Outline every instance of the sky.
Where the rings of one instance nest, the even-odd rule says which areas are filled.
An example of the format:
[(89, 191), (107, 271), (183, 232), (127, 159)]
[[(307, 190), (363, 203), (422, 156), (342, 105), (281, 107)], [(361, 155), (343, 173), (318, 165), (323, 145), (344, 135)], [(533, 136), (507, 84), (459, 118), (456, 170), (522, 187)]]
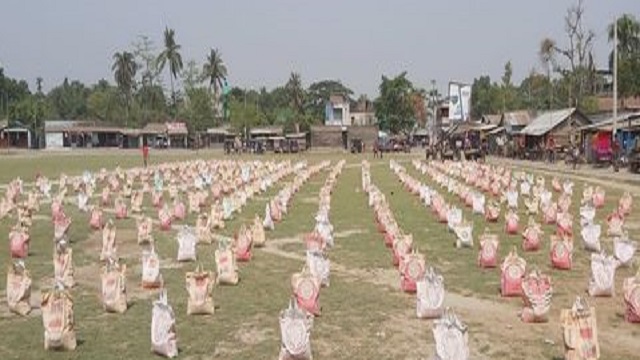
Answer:
[[(256, 89), (262, 86), (271, 88), (285, 83), (292, 71), (300, 72), (304, 86), (321, 79), (339, 79), (357, 94), (376, 96), (382, 75), (393, 76), (405, 70), (416, 86), (430, 89), (431, 79), (436, 80), (439, 91), (444, 92), (449, 81), (471, 82), (480, 75), (490, 75), (495, 82), (500, 80), (506, 61), (512, 61), (515, 81), (519, 82), (534, 68), (540, 68), (537, 52), (541, 38), (552, 37), (561, 46), (567, 43), (564, 27), (565, 10), (577, 0), (322, 0), (109, 0), (2, 0), (0, 7), (0, 64), (9, 76), (26, 79), (33, 89), (37, 76), (43, 77), (45, 91), (58, 84), (66, 77), (92, 84), (103, 78), (113, 82), (112, 55), (118, 51), (128, 50), (139, 35), (147, 35), (160, 47), (165, 26), (175, 29), (177, 42), (181, 44), (184, 63), (192, 58), (202, 65), (210, 48), (219, 48), (229, 71), (230, 85)], [(604, 68), (610, 48), (605, 30), (617, 14), (630, 13), (640, 17), (640, 0), (586, 0), (586, 25), (596, 33), (594, 56), (599, 66)]]

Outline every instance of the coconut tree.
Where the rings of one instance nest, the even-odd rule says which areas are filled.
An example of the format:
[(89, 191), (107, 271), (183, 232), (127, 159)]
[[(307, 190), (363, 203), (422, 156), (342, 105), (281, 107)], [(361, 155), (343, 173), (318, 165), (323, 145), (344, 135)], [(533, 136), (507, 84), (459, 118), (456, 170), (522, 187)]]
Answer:
[(303, 88), (300, 73), (292, 72), (288, 81), (285, 86), (286, 91), (289, 99), (290, 105), (295, 114), (296, 118), (295, 122), (296, 132), (300, 132), (299, 125), (299, 121), (302, 120), (304, 109), (304, 103), (305, 93)]
[(126, 118), (125, 120), (128, 125), (129, 112), (132, 90), (138, 66), (132, 53), (126, 51), (122, 52), (118, 52), (113, 55), (114, 62), (112, 66), (112, 71), (114, 71), (114, 75), (117, 85), (124, 97), (125, 101)]
[[(618, 50), (621, 57), (628, 56), (640, 52), (640, 23), (633, 15), (625, 14), (623, 16), (617, 19), (618, 35)], [(614, 39), (614, 24), (610, 24), (608, 30), (608, 38), (611, 43)]]
[(209, 88), (213, 90), (214, 102), (214, 108), (217, 114), (219, 101), (220, 91), (224, 85), (227, 77), (227, 69), (221, 57), (221, 52), (217, 49), (211, 49), (206, 62), (203, 66), (203, 77), (209, 81)]
[(551, 79), (551, 71), (555, 61), (556, 45), (555, 40), (548, 38), (546, 38), (541, 41), (540, 46), (538, 53), (539, 58), (542, 64), (545, 66), (549, 89), (549, 108), (553, 107), (552, 106), (553, 98), (553, 85)]
[(158, 56), (157, 63), (158, 61), (158, 71), (162, 72), (164, 69), (167, 62), (169, 66), (172, 100), (172, 104), (175, 110), (176, 101), (174, 85), (174, 81), (182, 70), (183, 66), (182, 58), (180, 52), (181, 46), (175, 42), (175, 31), (166, 27), (164, 33), (164, 49)]

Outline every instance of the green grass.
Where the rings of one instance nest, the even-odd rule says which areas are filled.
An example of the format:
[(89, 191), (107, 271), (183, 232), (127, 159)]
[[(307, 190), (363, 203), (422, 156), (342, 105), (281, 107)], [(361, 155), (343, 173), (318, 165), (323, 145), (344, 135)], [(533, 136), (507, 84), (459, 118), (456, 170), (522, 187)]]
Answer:
[[(312, 347), (315, 359), (412, 359), (433, 357), (431, 322), (415, 320), (415, 297), (399, 292), (399, 276), (392, 265), (392, 257), (375, 225), (373, 213), (361, 188), (361, 155), (310, 153), (274, 158), (307, 159), (311, 165), (327, 158), (334, 164), (343, 157), (348, 161), (333, 190), (330, 218), (335, 230), (335, 247), (329, 250), (329, 258), (340, 269), (332, 268), (331, 285), (321, 291), (322, 316), (316, 319), (312, 332)], [(240, 264), (240, 283), (236, 286), (219, 286), (214, 289), (215, 315), (208, 317), (187, 316), (184, 274), (197, 264), (174, 265), (177, 252), (176, 230), (161, 232), (154, 226), (157, 250), (167, 267), (162, 269), (170, 302), (176, 313), (179, 357), (186, 359), (272, 359), (277, 356), (280, 341), (278, 313), (286, 306), (291, 293), (290, 278), (305, 262), (269, 252), (274, 248), (301, 257), (305, 254), (303, 235), (313, 229), (318, 193), (329, 173), (328, 169), (315, 175), (294, 195), (288, 212), (274, 230), (266, 233), (269, 249), (255, 249), (252, 262)], [(114, 359), (121, 358), (156, 359), (150, 352), (150, 330), (151, 308), (155, 293), (145, 294), (140, 288), (140, 250), (135, 243), (135, 220), (115, 221), (121, 235), (118, 239), (119, 252), (128, 266), (128, 285), (133, 304), (124, 315), (106, 315), (101, 308), (98, 285), (98, 260), (100, 238), (88, 227), (88, 214), (80, 213), (74, 203), (65, 204), (65, 210), (73, 219), (70, 234), (77, 276), (82, 281), (73, 291), (79, 348), (69, 353), (48, 353), (43, 350), (43, 328), (39, 314), (23, 318), (7, 314), (3, 290), (0, 302), (0, 326), (4, 329), (0, 344), (0, 359)], [(403, 230), (413, 234), (416, 245), (429, 263), (444, 273), (447, 291), (497, 303), (507, 312), (516, 312), (521, 306), (521, 299), (501, 299), (498, 292), (500, 269), (482, 270), (477, 269), (477, 237), (485, 227), (501, 235), (501, 259), (514, 244), (520, 248), (521, 237), (504, 235), (502, 216), (499, 224), (487, 224), (449, 194), (446, 200), (464, 209), (465, 218), (473, 220), (476, 249), (457, 249), (453, 245), (455, 238), (416, 197), (408, 193), (389, 168), (387, 157), (381, 162), (368, 157), (371, 162), (372, 180), (387, 196), (390, 206)], [(522, 325), (515, 318), (513, 331), (529, 333), (530, 340), (513, 342), (514, 350), (506, 351), (503, 343), (509, 342), (508, 333), (482, 315), (483, 309), (463, 312), (462, 318), (470, 327), (470, 344), (474, 358), (515, 359), (549, 359), (562, 356), (557, 319), (560, 309), (569, 306), (576, 294), (583, 294), (589, 278), (588, 257), (577, 236), (573, 271), (561, 272), (550, 269), (547, 235), (544, 247), (537, 253), (521, 253), (528, 262), (553, 276), (555, 292), (551, 325)], [(139, 166), (139, 152), (119, 151), (115, 153), (80, 151), (74, 153), (0, 156), (0, 186), (18, 176), (30, 182), (37, 171), (55, 180), (60, 173), (79, 174), (85, 169)], [(48, 288), (53, 270), (52, 260), (53, 236), (49, 204), (43, 204), (40, 214), (47, 219), (35, 219), (31, 234), (31, 253), (26, 263), (34, 278), (33, 292)], [(256, 214), (263, 215), (265, 204), (294, 176), (288, 176), (263, 194), (257, 194), (219, 233), (231, 237), (241, 224), (251, 222)], [(601, 334), (611, 330), (635, 336), (638, 329), (620, 320), (621, 300), (619, 295), (613, 299), (596, 300)], [(152, 152), (152, 162), (221, 157), (219, 152), (159, 152)], [(610, 340), (600, 340), (604, 359), (632, 358), (637, 348), (613, 345)], [(414, 169), (410, 162), (411, 156), (401, 155), (396, 157), (413, 177), (435, 188), (434, 182)], [(622, 192), (607, 188), (606, 206), (596, 214), (599, 221), (612, 210)], [(213, 266), (213, 246), (198, 246), (198, 262), (210, 270)], [(5, 237), (16, 219), (12, 217), (0, 220), (0, 234)], [(616, 276), (618, 294), (623, 278), (633, 274), (633, 269), (621, 269)], [(6, 265), (10, 261), (6, 247), (0, 250), (0, 263)], [(574, 205), (582, 195), (582, 183), (576, 183)], [(194, 225), (197, 217), (190, 215), (182, 223)], [(148, 209), (144, 212), (156, 219), (156, 210)], [(552, 346), (543, 343), (547, 337), (557, 342)], [(0, 289), (5, 289), (5, 275), (0, 277)], [(246, 158), (269, 159), (273, 157), (242, 156)], [(521, 228), (528, 218), (521, 213)], [(150, 199), (146, 196), (144, 206), (150, 207)], [(576, 216), (574, 232), (580, 231)], [(636, 211), (630, 219), (637, 222)], [(546, 235), (554, 228), (545, 227)], [(633, 229), (632, 238), (640, 235)], [(576, 204), (572, 213), (578, 214)], [(604, 245), (611, 252), (611, 244)], [(496, 337), (501, 332), (506, 338)]]

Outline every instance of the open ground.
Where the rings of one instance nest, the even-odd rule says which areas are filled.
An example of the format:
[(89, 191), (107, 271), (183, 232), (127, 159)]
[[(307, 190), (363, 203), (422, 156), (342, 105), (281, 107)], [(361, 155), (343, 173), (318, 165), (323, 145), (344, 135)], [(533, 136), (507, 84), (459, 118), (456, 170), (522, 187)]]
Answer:
[[(416, 245), (428, 263), (443, 272), (447, 292), (446, 305), (452, 307), (469, 328), (469, 344), (473, 359), (561, 359), (563, 354), (559, 317), (560, 309), (570, 307), (576, 295), (585, 295), (589, 277), (589, 255), (580, 245), (576, 245), (573, 270), (566, 272), (552, 270), (549, 262), (547, 234), (542, 250), (535, 253), (521, 253), (530, 265), (552, 275), (555, 290), (549, 324), (523, 324), (517, 316), (523, 301), (518, 298), (504, 299), (499, 296), (500, 269), (481, 270), (476, 266), (477, 249), (454, 249), (454, 238), (414, 196), (407, 192), (389, 168), (389, 160), (341, 153), (309, 153), (289, 156), (292, 160), (307, 159), (310, 164), (329, 159), (334, 164), (341, 159), (348, 161), (333, 191), (330, 216), (336, 239), (330, 255), (332, 270), (330, 287), (321, 291), (322, 316), (316, 319), (311, 336), (314, 359), (427, 359), (433, 357), (432, 321), (418, 320), (415, 315), (415, 296), (400, 292), (398, 273), (375, 225), (373, 213), (361, 188), (361, 160), (366, 157), (371, 163), (372, 181), (384, 192), (402, 229), (413, 234)], [(187, 316), (184, 273), (196, 267), (195, 263), (176, 263), (177, 245), (174, 232), (155, 234), (170, 303), (176, 312), (180, 359), (275, 359), (280, 345), (278, 315), (290, 297), (290, 276), (304, 265), (304, 234), (313, 229), (318, 193), (328, 174), (323, 171), (311, 178), (294, 197), (288, 214), (275, 230), (267, 233), (267, 247), (255, 250), (251, 262), (240, 265), (240, 283), (236, 286), (219, 286), (214, 289), (215, 315), (208, 317)], [(43, 328), (39, 310), (24, 318), (7, 313), (5, 299), (5, 276), (0, 276), (0, 359), (76, 359), (155, 358), (150, 351), (150, 326), (152, 301), (158, 294), (140, 289), (140, 251), (136, 243), (135, 220), (125, 220), (116, 222), (119, 254), (128, 266), (128, 292), (132, 302), (128, 311), (121, 315), (105, 314), (100, 303), (99, 266), (100, 234), (89, 229), (87, 214), (80, 213), (70, 197), (65, 210), (73, 219), (70, 234), (78, 285), (73, 291), (78, 348), (72, 353), (48, 353), (43, 350)], [(0, 157), (0, 193), (11, 179), (19, 176), (30, 185), (38, 172), (55, 180), (61, 172), (77, 176), (84, 170), (139, 166), (141, 161), (138, 152), (102, 151), (82, 151), (70, 153), (25, 153)], [(602, 359), (631, 359), (640, 357), (640, 327), (624, 322), (622, 297), (619, 290), (613, 298), (588, 299), (596, 307)], [(576, 214), (583, 187), (586, 183), (603, 186), (606, 191), (606, 206), (597, 213), (599, 223), (611, 211), (624, 191), (639, 193), (640, 182), (630, 178), (619, 179), (585, 168), (575, 171), (551, 167), (532, 167), (530, 163), (512, 162), (504, 165), (527, 170), (550, 179), (555, 175), (576, 181), (572, 213)], [(26, 262), (34, 280), (32, 303), (38, 305), (40, 292), (51, 287), (53, 234), (48, 204), (43, 204), (42, 210), (35, 219), (31, 234), (31, 252)], [(252, 220), (255, 214), (262, 215), (267, 200), (278, 192), (289, 177), (254, 199), (220, 233), (230, 237), (239, 226)], [(488, 225), (452, 196), (449, 201), (463, 208), (465, 217), (474, 221), (474, 235), (481, 234), (485, 227), (501, 236), (500, 259), (522, 238), (504, 234), (504, 220)], [(155, 152), (151, 162), (222, 158), (219, 152), (185, 152)], [(435, 188), (433, 180), (413, 169), (409, 161), (421, 155), (395, 155), (412, 176)], [(213, 270), (213, 246), (199, 246), (197, 262)], [(632, 239), (640, 236), (640, 214), (635, 210), (626, 222)], [(623, 268), (616, 273), (616, 289), (620, 289), (623, 279), (635, 273), (635, 269)], [(0, 233), (5, 238), (16, 219), (12, 217), (0, 220)], [(8, 245), (0, 249), (0, 263), (6, 267), (9, 262)], [(605, 249), (611, 254), (612, 243), (604, 238)], [(190, 216), (183, 222), (194, 226), (196, 217)], [(528, 217), (521, 213), (521, 224)]]

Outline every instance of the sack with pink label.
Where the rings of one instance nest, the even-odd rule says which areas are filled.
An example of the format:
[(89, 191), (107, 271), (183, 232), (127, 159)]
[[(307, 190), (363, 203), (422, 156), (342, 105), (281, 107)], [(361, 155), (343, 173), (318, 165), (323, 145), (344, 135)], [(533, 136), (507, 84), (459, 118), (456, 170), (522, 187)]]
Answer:
[(531, 216), (527, 227), (523, 233), (523, 247), (524, 251), (536, 251), (540, 249), (543, 235), (542, 229), (540, 224), (536, 223), (534, 219)]
[(116, 219), (126, 219), (128, 215), (128, 211), (127, 206), (125, 202), (122, 197), (117, 197), (115, 201), (115, 215)]
[(555, 235), (551, 235), (551, 248), (550, 255), (552, 267), (558, 269), (563, 270), (567, 270), (571, 269), (572, 265), (573, 244), (571, 239), (567, 237), (560, 237)]
[(42, 294), (41, 306), (44, 329), (44, 346), (45, 350), (55, 350), (70, 351), (75, 349), (77, 345), (76, 339), (74, 319), (73, 301), (70, 294), (67, 292), (62, 284), (57, 284), (55, 289)]
[(579, 211), (580, 213), (580, 224), (583, 226), (594, 222), (595, 217), (596, 213), (596, 209), (589, 203), (588, 203), (583, 206), (581, 206)]
[(186, 215), (186, 209), (184, 204), (179, 198), (175, 198), (173, 202), (173, 218), (177, 220), (184, 220), (184, 219)]
[(555, 224), (557, 219), (557, 215), (558, 211), (557, 204), (553, 203), (547, 205), (542, 209), (543, 213), (543, 220), (545, 224)]
[(247, 262), (251, 260), (252, 254), (252, 234), (250, 230), (246, 225), (242, 224), (238, 230), (235, 235), (235, 252), (236, 260), (242, 262)]
[(618, 212), (623, 215), (626, 216), (630, 214), (631, 212), (632, 207), (633, 199), (630, 193), (629, 192), (625, 192), (621, 197), (618, 202)]
[(433, 267), (428, 267), (424, 273), (423, 277), (419, 279), (416, 285), (417, 291), (417, 300), (416, 309), (417, 317), (421, 319), (431, 319), (440, 317), (444, 309), (443, 305), (445, 296), (444, 281), (443, 276), (437, 272)]
[(215, 310), (212, 295), (213, 287), (215, 283), (215, 278), (212, 272), (203, 270), (199, 265), (194, 272), (186, 272), (186, 287), (188, 295), (187, 315), (213, 315)]
[(402, 235), (395, 239), (393, 246), (393, 253), (392, 251), (393, 258), (392, 262), (394, 266), (398, 267), (400, 263), (402, 258), (412, 252), (413, 244), (413, 236), (409, 234), (410, 235)]
[(481, 235), (479, 240), (480, 244), (480, 250), (478, 254), (478, 266), (482, 268), (493, 268), (497, 267), (498, 257), (498, 253), (499, 241), (497, 235), (485, 232), (483, 235)]
[(414, 250), (410, 253), (402, 257), (400, 263), (399, 268), (401, 279), (400, 288), (401, 286), (402, 291), (409, 293), (415, 293), (416, 291), (418, 281), (423, 278), (425, 269), (425, 260), (423, 255)]
[(312, 275), (306, 266), (305, 266), (301, 272), (293, 274), (291, 280), (292, 291), (300, 308), (315, 316), (319, 316), (321, 310), (319, 302), (320, 281)]
[(62, 200), (56, 198), (52, 201), (51, 206), (52, 220), (54, 221), (64, 215), (64, 211), (62, 203)]
[(525, 275), (526, 267), (526, 260), (518, 256), (515, 246), (512, 251), (506, 257), (501, 267), (501, 294), (503, 297), (518, 296), (522, 295), (522, 281)]
[(550, 276), (541, 274), (538, 270), (534, 270), (525, 277), (522, 282), (522, 287), (524, 306), (521, 315), (522, 321), (526, 323), (539, 323), (548, 322), (548, 314), (550, 309), (553, 292)]
[(6, 290), (6, 298), (9, 311), (24, 316), (28, 315), (31, 311), (31, 291), (32, 279), (29, 271), (26, 269), (23, 261), (19, 260), (10, 266), (7, 273)]
[(566, 194), (561, 194), (563, 195), (560, 195), (557, 202), (558, 204), (558, 211), (561, 213), (566, 213), (569, 211), (571, 204), (571, 198), (570, 196)]
[(560, 236), (569, 236), (569, 237), (573, 235), (573, 220), (571, 215), (567, 212), (562, 212), (557, 214), (557, 218), (556, 222), (557, 228), (557, 234)]
[(28, 231), (28, 229), (20, 224), (16, 224), (13, 228), (9, 234), (10, 250), (10, 254), (11, 258), (16, 258), (23, 259), (27, 257), (29, 253), (29, 249), (30, 237)]
[(90, 218), (89, 223), (90, 227), (94, 230), (98, 230), (102, 229), (104, 221), (102, 208), (101, 210), (97, 205), (96, 207), (92, 208), (90, 214)]
[(318, 232), (314, 230), (310, 233), (305, 234), (304, 239), (306, 250), (309, 251), (316, 252), (314, 251), (322, 252), (325, 250), (326, 246), (324, 239)]
[(589, 283), (588, 292), (591, 297), (610, 297), (614, 295), (615, 281), (615, 273), (617, 266), (617, 260), (612, 256), (608, 256), (603, 252), (591, 254), (591, 278)]
[(278, 360), (312, 360), (312, 356), (310, 340), (310, 334), (313, 323), (313, 316), (299, 307), (296, 299), (291, 299), (288, 308), (281, 311), (279, 318), (281, 338), (281, 346)]
[(124, 313), (127, 309), (126, 275), (126, 265), (118, 263), (118, 260), (111, 259), (103, 266), (101, 275), (102, 295), (102, 302), (104, 310), (111, 313)]
[(624, 280), (623, 287), (624, 298), (625, 306), (625, 321), (632, 323), (640, 323), (640, 271), (639, 269), (635, 276), (630, 277)]
[(105, 261), (108, 259), (117, 259), (116, 234), (116, 229), (115, 225), (110, 218), (102, 230), (102, 247), (100, 255), (100, 261)]
[(600, 351), (598, 339), (598, 334), (595, 309), (588, 304), (585, 299), (578, 296), (571, 309), (562, 309), (560, 317), (565, 352), (564, 358), (568, 360), (595, 360), (600, 358)]
[(169, 358), (175, 358), (178, 354), (177, 337), (175, 327), (175, 315), (173, 309), (168, 303), (166, 289), (163, 289), (158, 300), (154, 301), (152, 310), (151, 333), (151, 337), (152, 351), (157, 354)]
[(599, 208), (600, 208), (604, 207), (605, 201), (605, 191), (602, 187), (598, 186), (597, 186), (594, 191), (593, 195), (592, 196), (592, 200), (594, 207)]
[(172, 216), (170, 211), (167, 205), (165, 204), (158, 212), (158, 217), (160, 224), (160, 229), (163, 231), (168, 231), (171, 229), (172, 221)]
[(519, 217), (513, 210), (509, 210), (505, 215), (505, 231), (506, 233), (511, 235), (516, 234), (518, 233), (519, 223)]

